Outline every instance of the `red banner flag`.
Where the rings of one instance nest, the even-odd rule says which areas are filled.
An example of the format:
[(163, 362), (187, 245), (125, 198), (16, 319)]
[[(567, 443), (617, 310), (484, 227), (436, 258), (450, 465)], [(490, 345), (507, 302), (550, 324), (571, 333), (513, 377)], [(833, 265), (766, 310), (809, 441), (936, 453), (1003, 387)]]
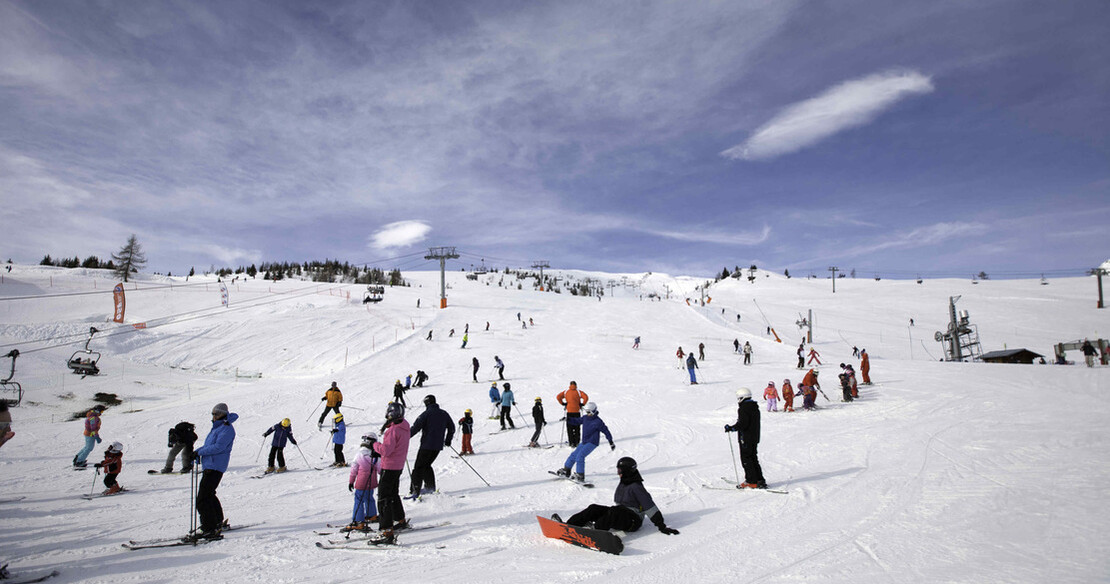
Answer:
[(115, 307), (114, 310), (114, 322), (120, 323), (124, 323), (125, 305), (125, 297), (123, 284), (119, 283), (114, 288), (113, 294)]

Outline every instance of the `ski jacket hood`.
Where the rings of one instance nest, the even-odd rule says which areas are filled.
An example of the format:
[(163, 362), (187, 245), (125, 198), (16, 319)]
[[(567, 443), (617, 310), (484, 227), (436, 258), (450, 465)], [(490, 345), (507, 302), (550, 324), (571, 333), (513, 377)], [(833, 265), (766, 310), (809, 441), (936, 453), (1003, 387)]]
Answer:
[(232, 424), (239, 419), (238, 413), (228, 413), (224, 419), (212, 421), (212, 427), (202, 446), (194, 451), (195, 458), (199, 459), (204, 469), (225, 472), (228, 467), (236, 433)]

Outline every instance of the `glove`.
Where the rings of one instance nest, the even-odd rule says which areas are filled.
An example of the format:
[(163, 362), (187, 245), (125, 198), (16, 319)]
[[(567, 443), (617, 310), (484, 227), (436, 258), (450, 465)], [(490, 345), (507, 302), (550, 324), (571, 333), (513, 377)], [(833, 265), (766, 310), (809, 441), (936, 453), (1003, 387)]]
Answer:
[(322, 397), (324, 398), (321, 398), (321, 401), (326, 401), (326, 397)]
[(677, 530), (664, 525), (659, 527), (659, 531), (664, 534), (669, 535), (676, 535), (681, 533)]
[(353, 483), (349, 483), (348, 487), (350, 492), (353, 492), (354, 490), (354, 485)]
[(445, 440), (445, 446), (449, 448), (451, 447), (451, 441), (449, 440)]
[(93, 466), (98, 469), (102, 467), (102, 463), (95, 463)]
[(338, 432), (338, 429), (331, 429), (330, 432), (332, 434), (334, 434)]
[(95, 437), (96, 441), (98, 444), (102, 442), (102, 441), (101, 437), (97, 434)]
[(544, 426), (548, 425), (547, 424), (547, 422), (546, 421), (541, 424)]
[(615, 447), (615, 443), (611, 442), (609, 444), (611, 448), (611, 450), (615, 450), (616, 446)]
[(289, 439), (292, 444), (297, 445), (297, 443), (291, 436)]
[(725, 425), (724, 428), (724, 430), (726, 433), (731, 432), (733, 431), (733, 427), (730, 425)]

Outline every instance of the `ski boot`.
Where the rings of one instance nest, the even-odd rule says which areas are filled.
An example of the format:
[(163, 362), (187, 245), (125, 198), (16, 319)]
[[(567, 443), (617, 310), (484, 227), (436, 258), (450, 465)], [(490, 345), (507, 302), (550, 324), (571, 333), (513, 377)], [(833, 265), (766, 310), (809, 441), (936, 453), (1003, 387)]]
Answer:
[(577, 482), (584, 483), (585, 481), (584, 473), (578, 473), (576, 472), (571, 475), (571, 479)]
[(278, 467), (274, 472), (279, 473), (283, 473), (287, 471), (287, 468), (284, 466), (280, 466), (282, 467)]
[(560, 516), (556, 513), (551, 515), (551, 520), (561, 523), (565, 523)]
[(269, 466), (264, 470), (264, 474), (268, 474), (276, 472), (275, 471), (275, 467), (271, 466)]
[(392, 533), (393, 532), (408, 529), (410, 528), (410, 524), (406, 517), (396, 522), (395, 523), (391, 530), (386, 530)]
[(569, 477), (571, 473), (570, 468), (564, 467), (559, 469), (554, 473), (558, 476), (565, 477)]
[(386, 530), (381, 532), (379, 536), (370, 539), (370, 543), (373, 545), (396, 545), (396, 537), (393, 530)]
[(122, 488), (118, 483), (113, 485), (102, 494), (106, 495), (113, 495), (121, 491)]
[(172, 468), (168, 469), (164, 468), (160, 471), (160, 474), (171, 474), (173, 473)]

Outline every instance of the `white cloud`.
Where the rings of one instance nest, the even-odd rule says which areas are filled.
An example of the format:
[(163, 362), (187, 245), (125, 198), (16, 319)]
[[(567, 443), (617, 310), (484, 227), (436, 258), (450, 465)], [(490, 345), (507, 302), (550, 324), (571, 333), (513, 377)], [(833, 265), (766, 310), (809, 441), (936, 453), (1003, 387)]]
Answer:
[(401, 221), (388, 224), (371, 236), (369, 246), (375, 249), (382, 250), (401, 247), (406, 247), (423, 241), (431, 230), (431, 226), (421, 221)]
[(765, 160), (794, 152), (817, 143), (843, 130), (867, 124), (902, 99), (914, 95), (932, 92), (934, 88), (930, 78), (915, 71), (888, 71), (844, 82), (815, 97), (787, 106), (757, 130), (743, 143), (723, 151), (721, 155), (727, 158), (749, 160)]
[(641, 231), (662, 237), (680, 241), (729, 245), (755, 245), (763, 243), (768, 240), (772, 229), (766, 225), (758, 232), (719, 232), (702, 230), (682, 232), (665, 230), (641, 229)]

